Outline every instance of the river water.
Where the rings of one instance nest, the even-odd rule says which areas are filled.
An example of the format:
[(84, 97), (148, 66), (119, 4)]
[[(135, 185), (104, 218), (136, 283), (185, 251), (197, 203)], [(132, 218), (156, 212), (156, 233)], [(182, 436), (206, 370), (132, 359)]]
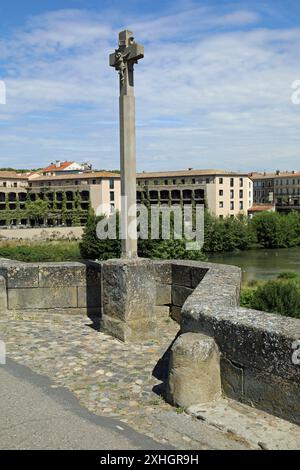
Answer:
[(239, 253), (233, 253), (213, 254), (208, 256), (210, 262), (229, 264), (238, 266), (242, 269), (243, 275), (243, 282), (247, 282), (254, 279), (259, 279), (266, 280), (276, 278), (281, 272), (288, 271), (292, 271), (297, 272), (300, 276), (300, 247), (285, 249), (259, 249), (237, 252)]

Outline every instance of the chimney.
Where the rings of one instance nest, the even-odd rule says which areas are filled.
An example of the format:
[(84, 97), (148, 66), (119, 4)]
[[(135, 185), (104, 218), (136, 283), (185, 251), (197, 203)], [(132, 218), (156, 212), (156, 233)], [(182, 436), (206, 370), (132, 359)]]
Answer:
[(60, 160), (56, 160), (55, 166), (58, 168), (60, 168), (61, 164)]
[(280, 175), (280, 170), (276, 170), (276, 175)]

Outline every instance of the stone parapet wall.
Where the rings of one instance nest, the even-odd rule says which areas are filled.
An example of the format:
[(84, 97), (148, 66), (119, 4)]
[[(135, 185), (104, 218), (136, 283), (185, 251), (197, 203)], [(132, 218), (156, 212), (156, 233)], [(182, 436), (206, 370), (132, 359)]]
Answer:
[(25, 263), (1, 259), (0, 262), (0, 273), (3, 281), (0, 282), (1, 294), (1, 298), (6, 297), (6, 306), (7, 312), (25, 313), (41, 313), (45, 312), (50, 313), (86, 314), (101, 317), (101, 264), (92, 262), (80, 263), (73, 262), (59, 263)]
[[(182, 333), (191, 332), (198, 332), (213, 337), (219, 348), (221, 355), (221, 372), (222, 386), (224, 394), (232, 398), (297, 423), (300, 424), (300, 366), (293, 362), (293, 342), (300, 339), (300, 320), (239, 307), (240, 270), (232, 266), (212, 265), (207, 265), (208, 270), (202, 280), (185, 302), (182, 309), (181, 327)], [(193, 267), (185, 267), (186, 271), (192, 273)]]
[(0, 264), (0, 312), (35, 313), (46, 313), (86, 314), (100, 318), (102, 330), (124, 341), (142, 342), (152, 336), (159, 337), (159, 330), (156, 326), (158, 317), (168, 318), (170, 314), (181, 326), (181, 333), (201, 333), (214, 339), (220, 353), (220, 364), (222, 391), (224, 395), (300, 424), (300, 366), (293, 361), (293, 343), (300, 338), (300, 320), (239, 307), (241, 271), (238, 267), (191, 261), (112, 260), (102, 263), (91, 262), (81, 263), (22, 263), (1, 259)]

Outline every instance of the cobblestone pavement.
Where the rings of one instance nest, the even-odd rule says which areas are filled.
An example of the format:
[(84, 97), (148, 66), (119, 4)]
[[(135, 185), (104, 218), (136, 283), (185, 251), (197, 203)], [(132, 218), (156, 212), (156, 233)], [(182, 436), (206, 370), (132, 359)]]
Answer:
[[(76, 395), (80, 403), (96, 414), (117, 418), (154, 439), (152, 426), (157, 412), (175, 410), (160, 397), (162, 382), (166, 369), (166, 361), (160, 360), (174, 339), (179, 329), (178, 325), (171, 320), (165, 320), (159, 325), (160, 337), (158, 341), (150, 341), (141, 345), (125, 344), (98, 331), (97, 327), (88, 317), (54, 315), (44, 316), (0, 317), (0, 339), (5, 341), (8, 357), (17, 362), (29, 367), (37, 373), (49, 376), (57, 386), (65, 386)], [(182, 436), (182, 446), (186, 446), (188, 440), (187, 436)], [(166, 443), (170, 440), (160, 434), (159, 440)]]
[(166, 377), (168, 361), (168, 350), (179, 330), (179, 326), (170, 319), (161, 320), (158, 329), (160, 336), (157, 340), (141, 344), (125, 344), (111, 337), (99, 332), (99, 326), (86, 317), (66, 315), (14, 316), (0, 315), (0, 340), (5, 341), (8, 357), (18, 363), (27, 366), (35, 372), (49, 377), (53, 382), (53, 387), (66, 387), (77, 397), (81, 405), (97, 415), (112, 417), (124, 422), (137, 431), (167, 446), (172, 446), (178, 449), (236, 449), (261, 448), (242, 437), (243, 433), (233, 431), (232, 427), (244, 426), (245, 417), (252, 415), (247, 427), (256, 430), (260, 417), (263, 422), (262, 430), (270, 420), (269, 431), (273, 429), (275, 417), (259, 416), (263, 413), (248, 409), (238, 418), (227, 410), (225, 414), (230, 423), (230, 430), (226, 424), (221, 430), (220, 423), (216, 426), (187, 414), (180, 409), (176, 409), (165, 402), (161, 395)]

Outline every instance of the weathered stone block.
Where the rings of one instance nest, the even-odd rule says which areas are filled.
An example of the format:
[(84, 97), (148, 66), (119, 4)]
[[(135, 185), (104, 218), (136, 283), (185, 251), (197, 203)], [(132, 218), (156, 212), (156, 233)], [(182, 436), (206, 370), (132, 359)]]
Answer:
[(38, 287), (38, 265), (34, 264), (23, 264), (13, 264), (8, 267), (6, 276), (7, 280), (7, 288), (10, 289), (19, 288), (34, 287)]
[(244, 394), (241, 401), (266, 411), (270, 413), (300, 425), (300, 382), (296, 383), (268, 373), (265, 369), (260, 371), (247, 367), (244, 372)]
[(167, 261), (153, 261), (153, 266), (155, 279), (158, 284), (162, 283), (165, 284), (172, 284), (172, 267), (171, 262)]
[(190, 265), (182, 264), (178, 262), (172, 264), (172, 283), (178, 285), (182, 286), (191, 287), (191, 269)]
[(85, 262), (86, 270), (86, 284), (89, 285), (101, 285), (102, 281), (102, 263), (91, 261), (87, 261)]
[(8, 289), (8, 308), (11, 310), (34, 309), (72, 308), (77, 306), (77, 287), (65, 287), (61, 288), (38, 288), (16, 289)]
[(156, 338), (156, 323), (155, 319), (145, 319), (130, 321), (123, 321), (103, 314), (101, 317), (100, 324), (101, 331), (110, 335), (124, 342), (139, 342), (148, 340)]
[(39, 287), (51, 287), (78, 286), (82, 286), (86, 285), (86, 265), (79, 263), (48, 263), (39, 266)]
[(171, 304), (170, 311), (170, 315), (173, 320), (180, 324), (181, 322), (181, 314), (182, 310), (181, 307), (176, 306), (172, 305)]
[(154, 309), (154, 315), (156, 319), (169, 319), (170, 317), (170, 307), (168, 306), (155, 306)]
[(239, 401), (243, 400), (244, 392), (244, 371), (242, 366), (235, 364), (227, 359), (221, 356), (221, 372), (222, 388), (226, 396)]
[(191, 333), (187, 333), (180, 336), (174, 343), (171, 350), (169, 369), (167, 398), (173, 404), (185, 408), (196, 405), (213, 401), (217, 399), (221, 396), (220, 365), (220, 355), (216, 344), (212, 338), (199, 334)]
[(86, 308), (93, 307), (101, 307), (101, 296), (100, 285), (98, 286), (91, 286), (77, 287), (78, 297), (78, 307), (88, 307)]
[(193, 289), (187, 287), (175, 285), (172, 288), (172, 303), (173, 305), (182, 307), (188, 297), (193, 293)]
[(159, 284), (161, 285), (156, 285), (156, 305), (160, 306), (164, 305), (168, 305), (171, 304), (172, 300), (172, 286), (167, 284)]
[(196, 288), (203, 279), (208, 271), (208, 268), (198, 267), (191, 267), (191, 286), (192, 288)]
[(142, 259), (134, 259), (132, 260), (114, 260), (103, 263), (103, 300), (104, 314), (123, 321), (132, 320), (143, 318), (153, 318), (153, 309), (156, 303), (156, 286), (154, 281), (151, 261)]
[(103, 315), (102, 328), (108, 333), (125, 341), (134, 341), (138, 340), (142, 341), (150, 336), (153, 337), (156, 331), (156, 325), (154, 319), (154, 307), (156, 304), (156, 283), (151, 260), (137, 259), (127, 260), (121, 259), (108, 261), (102, 264), (103, 282), (102, 281), (103, 296)]
[(6, 312), (7, 310), (7, 297), (6, 282), (5, 278), (2, 276), (0, 276), (0, 315)]
[(56, 315), (70, 315), (70, 316), (74, 315), (87, 316), (91, 318), (99, 318), (99, 307), (96, 308), (92, 307), (88, 308), (84, 307), (80, 308), (76, 307), (69, 307), (63, 308), (58, 307), (54, 308), (42, 308), (36, 309), (38, 308), (23, 309), (20, 311), (19, 309), (15, 310), (9, 310), (9, 313), (17, 314), (26, 320), (26, 317), (34, 317), (37, 315), (41, 318), (44, 314), (47, 315), (51, 314)]

